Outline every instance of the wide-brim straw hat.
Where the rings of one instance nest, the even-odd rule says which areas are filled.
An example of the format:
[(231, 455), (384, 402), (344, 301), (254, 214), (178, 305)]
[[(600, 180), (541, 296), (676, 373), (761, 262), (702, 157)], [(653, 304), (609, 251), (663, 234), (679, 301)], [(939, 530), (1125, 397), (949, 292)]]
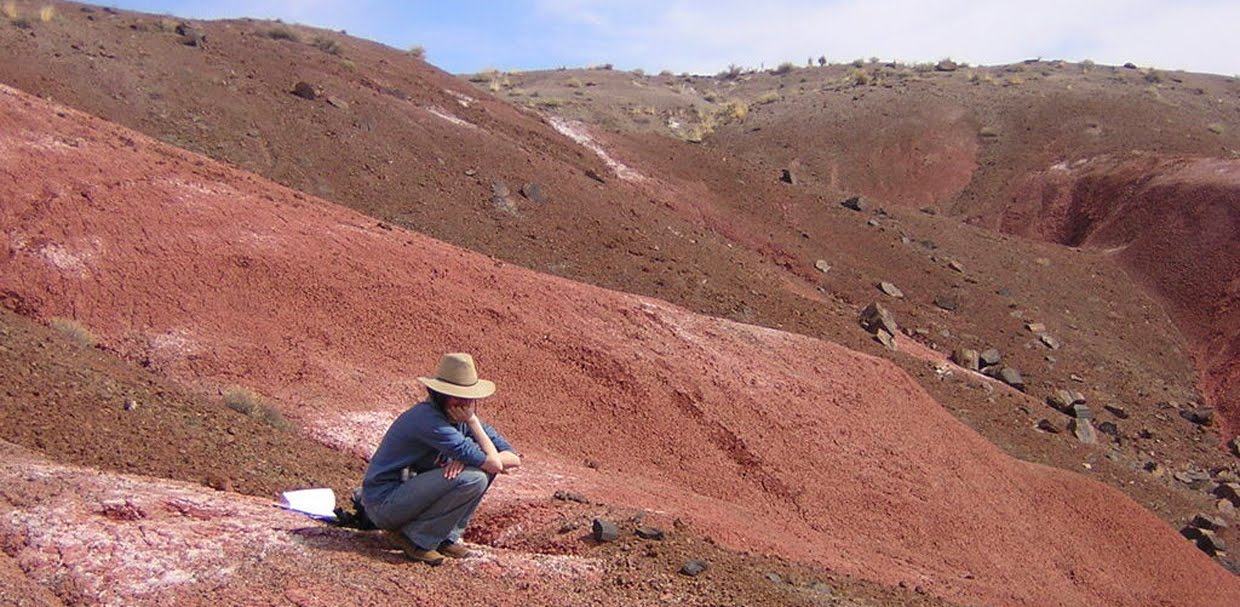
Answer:
[(430, 389), (443, 394), (470, 399), (480, 399), (492, 395), (495, 391), (495, 383), (479, 378), (472, 355), (465, 353), (449, 353), (442, 357), (435, 377), (418, 377), (419, 381)]

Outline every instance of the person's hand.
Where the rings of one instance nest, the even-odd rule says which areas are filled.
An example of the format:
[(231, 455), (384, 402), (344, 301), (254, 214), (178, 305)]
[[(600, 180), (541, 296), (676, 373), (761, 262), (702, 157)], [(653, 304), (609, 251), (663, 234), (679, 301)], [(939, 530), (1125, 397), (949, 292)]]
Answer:
[(447, 460), (442, 466), (444, 478), (447, 480), (451, 480), (457, 477), (465, 468), (465, 464), (458, 460)]
[(487, 456), (480, 468), (489, 474), (498, 474), (504, 472), (504, 466), (498, 454)]

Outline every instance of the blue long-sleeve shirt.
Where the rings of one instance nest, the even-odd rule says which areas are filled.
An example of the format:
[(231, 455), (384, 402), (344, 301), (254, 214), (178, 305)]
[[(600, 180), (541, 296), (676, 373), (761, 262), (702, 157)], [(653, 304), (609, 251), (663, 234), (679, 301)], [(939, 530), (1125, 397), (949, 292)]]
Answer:
[[(485, 454), (469, 433), (467, 423), (455, 423), (429, 400), (418, 403), (398, 416), (386, 433), (369, 464), (363, 482), (363, 502), (376, 501), (400, 483), (402, 470), (409, 467), (418, 474), (437, 467), (436, 460), (441, 457), (462, 462), (468, 466), (479, 467), (485, 459)], [(484, 430), (498, 451), (513, 451), (512, 446), (492, 427), (483, 423)]]

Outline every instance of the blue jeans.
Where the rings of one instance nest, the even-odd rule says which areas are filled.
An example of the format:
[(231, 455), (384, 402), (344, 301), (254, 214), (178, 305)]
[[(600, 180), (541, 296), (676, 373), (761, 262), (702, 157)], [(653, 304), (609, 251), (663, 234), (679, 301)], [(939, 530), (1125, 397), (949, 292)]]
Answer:
[(399, 530), (420, 549), (435, 549), (442, 543), (459, 541), (469, 521), (494, 478), (477, 467), (466, 467), (454, 480), (445, 479), (442, 469), (433, 469), (413, 476), (395, 488), (377, 504), (365, 503), (366, 513), (377, 526), (384, 529)]

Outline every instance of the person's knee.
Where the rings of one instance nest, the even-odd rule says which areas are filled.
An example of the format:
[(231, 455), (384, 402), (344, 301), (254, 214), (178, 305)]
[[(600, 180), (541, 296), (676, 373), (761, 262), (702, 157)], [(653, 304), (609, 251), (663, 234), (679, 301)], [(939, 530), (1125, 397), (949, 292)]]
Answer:
[(462, 470), (455, 480), (458, 489), (471, 492), (478, 494), (485, 492), (489, 485), (490, 481), (490, 476), (484, 471), (478, 468), (472, 467), (468, 467)]

